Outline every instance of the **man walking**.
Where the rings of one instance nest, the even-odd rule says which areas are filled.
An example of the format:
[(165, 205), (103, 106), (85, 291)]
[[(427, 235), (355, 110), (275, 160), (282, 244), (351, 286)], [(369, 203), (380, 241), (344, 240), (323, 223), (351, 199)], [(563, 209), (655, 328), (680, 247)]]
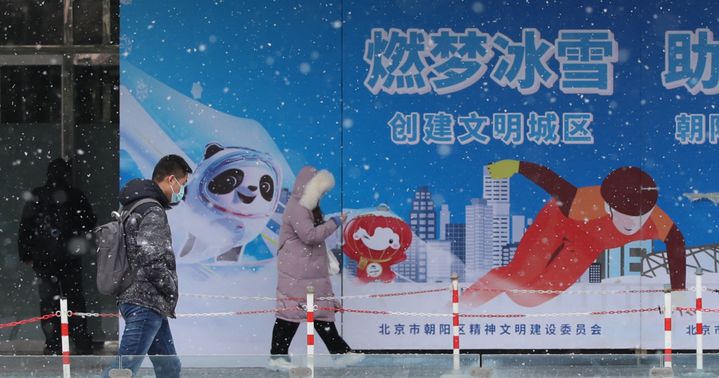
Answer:
[(170, 378), (179, 377), (181, 365), (175, 349), (168, 318), (174, 318), (178, 295), (178, 282), (170, 229), (166, 211), (183, 199), (185, 186), (193, 170), (181, 156), (169, 155), (162, 158), (154, 168), (152, 180), (131, 180), (120, 192), (120, 201), (124, 208), (128, 209), (136, 202), (145, 199), (150, 199), (155, 201), (138, 206), (128, 218), (125, 224), (127, 258), (133, 272), (133, 283), (118, 296), (118, 302), (125, 325), (120, 344), (119, 353), (122, 359), (122, 367), (131, 370), (135, 376), (146, 354), (151, 358), (156, 376)]

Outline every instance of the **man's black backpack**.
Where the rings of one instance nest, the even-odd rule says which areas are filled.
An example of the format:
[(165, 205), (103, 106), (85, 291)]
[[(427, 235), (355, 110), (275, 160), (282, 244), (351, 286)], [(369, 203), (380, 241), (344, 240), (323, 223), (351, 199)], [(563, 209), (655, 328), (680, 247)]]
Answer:
[(119, 212), (112, 212), (113, 221), (100, 226), (95, 229), (95, 234), (97, 246), (96, 258), (97, 270), (97, 286), (100, 293), (108, 295), (117, 296), (123, 293), (132, 283), (134, 279), (133, 270), (129, 263), (127, 256), (127, 250), (125, 234), (125, 221), (139, 206), (150, 203), (161, 205), (156, 199), (146, 198), (137, 201), (128, 209), (121, 208)]

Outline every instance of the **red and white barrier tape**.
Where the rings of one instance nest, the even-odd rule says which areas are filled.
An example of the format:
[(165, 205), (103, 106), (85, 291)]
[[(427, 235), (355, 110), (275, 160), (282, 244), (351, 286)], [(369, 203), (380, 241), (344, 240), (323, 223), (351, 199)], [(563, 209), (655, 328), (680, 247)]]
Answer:
[(188, 297), (198, 298), (213, 299), (240, 300), (268, 301), (275, 301), (278, 299), (275, 297), (251, 296), (232, 296), (220, 295), (204, 294), (188, 293), (184, 293), (179, 296)]
[[(509, 290), (485, 288), (479, 291), (507, 292), (525, 294), (557, 294), (580, 295), (602, 295), (635, 294), (663, 293), (663, 289), (632, 289), (610, 290), (556, 290), (508, 289)], [(449, 288), (437, 288), (432, 289), (413, 291), (382, 293), (339, 296), (316, 297), (315, 299), (323, 301), (334, 300), (357, 299), (372, 299), (401, 296), (417, 295), (441, 292), (452, 290)], [(237, 300), (260, 301), (276, 301), (277, 297), (259, 296), (236, 296), (194, 293), (184, 293), (180, 296), (188, 297), (210, 299)], [(702, 288), (703, 292), (719, 293), (719, 289)], [(303, 300), (306, 298), (300, 297), (289, 297), (285, 299), (296, 300)], [(695, 291), (695, 287), (690, 287), (685, 290)], [(468, 288), (462, 288), (463, 291)]]
[(391, 293), (379, 293), (375, 294), (355, 295), (335, 297), (318, 297), (317, 299), (321, 300), (342, 299), (366, 299), (381, 298), (399, 296), (404, 296), (424, 294), (442, 292), (450, 290), (449, 288), (438, 288), (436, 289), (431, 289), (415, 291), (411, 291)]
[(618, 310), (588, 311), (584, 312), (547, 313), (514, 314), (461, 314), (462, 317), (477, 317), (482, 318), (503, 317), (516, 318), (520, 317), (527, 318), (559, 317), (578, 316), (594, 316), (613, 315), (632, 314), (648, 312), (660, 312), (660, 307), (653, 307), (651, 308), (630, 309)]
[(119, 313), (96, 313), (80, 312), (76, 312), (69, 315), (72, 316), (77, 316), (85, 318), (88, 317), (108, 318), (119, 317)]
[(558, 294), (581, 295), (599, 295), (632, 294), (657, 293), (662, 293), (664, 289), (633, 289), (611, 290), (570, 290), (532, 289), (502, 289), (484, 288), (475, 290), (479, 291), (500, 292), (505, 292), (525, 294)]
[[(390, 297), (415, 295), (441, 292), (451, 290), (447, 288), (439, 288), (437, 289), (432, 289), (412, 291), (385, 293), (368, 294), (339, 296), (316, 297), (315, 299), (324, 301), (350, 299), (372, 299)], [(215, 299), (238, 300), (274, 301), (278, 299), (275, 297), (253, 296), (231, 296), (206, 294), (186, 293), (180, 295), (182, 296), (198, 298)], [(304, 297), (289, 297), (285, 299), (296, 300), (305, 300)]]
[[(675, 307), (674, 310), (679, 311), (695, 312), (697, 311), (697, 307)], [(701, 310), (704, 313), (719, 313), (719, 308), (706, 308), (702, 307)]]
[[(283, 311), (292, 311), (305, 312), (305, 309), (295, 308), (277, 308), (275, 309), (265, 309), (257, 310), (235, 311), (207, 313), (184, 313), (176, 314), (176, 318), (206, 317), (215, 317), (238, 316), (272, 313)], [(121, 316), (117, 313), (99, 313), (78, 312), (71, 315), (73, 316), (103, 318), (116, 318)]]
[[(556, 317), (579, 316), (592, 316), (611, 315), (632, 314), (648, 312), (655, 312), (659, 313), (659, 307), (648, 308), (598, 311), (576, 312), (554, 313), (518, 314), (493, 314), (489, 313), (483, 314), (458, 314), (459, 317), (470, 318), (523, 318)], [(319, 307), (318, 310), (352, 313), (356, 313), (376, 315), (414, 316), (417, 317), (450, 317), (454, 314), (441, 313), (405, 312), (378, 310), (370, 310), (343, 308), (323, 307)]]
[(405, 316), (428, 317), (450, 317), (452, 314), (444, 313), (432, 313), (410, 312), (389, 311), (385, 310), (372, 310), (354, 309), (346, 308), (324, 307), (318, 307), (319, 310), (336, 312), (355, 313), (375, 315), (390, 315)]
[[(634, 314), (648, 312), (661, 312), (659, 307), (646, 308), (596, 311), (553, 313), (531, 313), (527, 314), (497, 313), (457, 313), (458, 317), (463, 318), (529, 318), (552, 317), (583, 316), (592, 316)], [(375, 315), (413, 316), (416, 317), (454, 317), (454, 314), (446, 313), (413, 312), (395, 311), (328, 307), (319, 307), (315, 305), (314, 310)], [(179, 318), (204, 317), (218, 317), (252, 315), (259, 314), (273, 313), (281, 311), (292, 311), (305, 312), (305, 308), (278, 308), (276, 309), (269, 309), (204, 313), (182, 313), (175, 316)], [(78, 312), (71, 315), (73, 316), (88, 317), (119, 317), (118, 313), (91, 313)], [(719, 312), (719, 309), (704, 309), (705, 312)], [(676, 308), (677, 310), (696, 310), (693, 308)]]
[[(226, 312), (206, 313), (186, 313), (176, 314), (176, 318), (185, 318), (208, 317), (214, 317), (237, 316), (251, 315), (273, 313), (281, 311), (288, 311), (288, 309), (265, 309), (263, 310), (257, 310), (235, 311)], [(299, 312), (304, 312), (303, 310), (299, 309), (290, 309)]]
[(0, 329), (9, 328), (41, 321), (44, 320), (48, 320), (57, 317), (56, 313), (48, 314), (36, 317), (5, 323), (0, 324)]

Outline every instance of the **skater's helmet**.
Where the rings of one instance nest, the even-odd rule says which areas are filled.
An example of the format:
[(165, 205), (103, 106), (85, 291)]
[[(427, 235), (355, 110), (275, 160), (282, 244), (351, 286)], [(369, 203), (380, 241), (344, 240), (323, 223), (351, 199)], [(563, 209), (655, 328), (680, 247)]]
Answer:
[(650, 175), (643, 171), (638, 167), (626, 166), (615, 170), (608, 175), (602, 183), (600, 191), (603, 198), (608, 205), (613, 209), (621, 213), (632, 216), (640, 216), (645, 214), (652, 210), (656, 204), (658, 197), (658, 189), (655, 182)]

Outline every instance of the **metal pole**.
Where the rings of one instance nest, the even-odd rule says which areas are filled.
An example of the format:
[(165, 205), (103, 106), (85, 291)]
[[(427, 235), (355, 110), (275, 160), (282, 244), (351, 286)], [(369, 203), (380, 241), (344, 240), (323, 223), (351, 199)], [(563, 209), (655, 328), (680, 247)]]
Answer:
[(308, 367), (311, 372), (311, 376), (314, 377), (314, 307), (314, 289), (311, 285), (307, 287), (306, 310), (307, 334), (307, 361)]
[(696, 297), (696, 338), (696, 370), (703, 370), (703, 313), (702, 293), (703, 289), (702, 284), (702, 277), (703, 273), (701, 267), (697, 267), (695, 275), (696, 279), (695, 289)]
[(102, 45), (111, 45), (111, 24), (112, 16), (111, 18), (112, 13), (111, 4), (110, 0), (102, 0), (102, 21), (103, 25), (102, 30)]
[(665, 344), (664, 357), (664, 368), (672, 368), (672, 336), (671, 332), (672, 328), (672, 316), (671, 285), (665, 285), (664, 290), (664, 337)]
[[(63, 56), (61, 68), (61, 134), (60, 153), (61, 157), (69, 158), (73, 154), (74, 146), (74, 104), (74, 65), (73, 55), (66, 52)], [(73, 26), (73, 0), (64, 0), (64, 17), (63, 42), (65, 47), (74, 45)]]
[(60, 301), (61, 334), (62, 359), (63, 365), (63, 378), (70, 378), (71, 374), (70, 363), (69, 333), (68, 318), (68, 308), (67, 299), (61, 296)]
[(451, 275), (452, 292), (453, 330), (453, 370), (460, 370), (460, 351), (459, 328), (459, 309), (458, 276), (454, 271)]

